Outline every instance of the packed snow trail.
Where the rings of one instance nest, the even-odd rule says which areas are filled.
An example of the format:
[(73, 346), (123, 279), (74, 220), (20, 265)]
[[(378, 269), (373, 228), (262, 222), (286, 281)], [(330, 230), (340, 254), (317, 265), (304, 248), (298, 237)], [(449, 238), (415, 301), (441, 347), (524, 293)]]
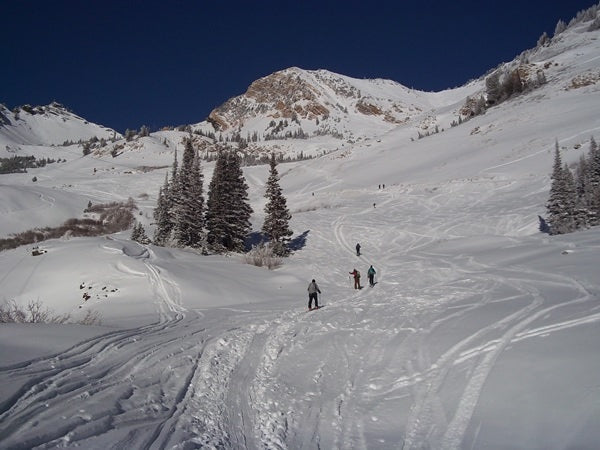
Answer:
[[(457, 182), (434, 187), (414, 185), (390, 187), (378, 196), (378, 208), (370, 208), (371, 192), (354, 191), (351, 203), (335, 209), (295, 217), (296, 229), (311, 230), (306, 248), (298, 254), (308, 282), (314, 276), (323, 291), (324, 309), (306, 313), (306, 293), (301, 291), (297, 305), (271, 301), (229, 308), (187, 309), (186, 296), (195, 294), (179, 285), (168, 261), (141, 247), (124, 247), (110, 240), (103, 245), (107, 252), (123, 252), (132, 259), (116, 268), (125, 276), (146, 277), (157, 312), (157, 322), (142, 327), (117, 331), (83, 342), (58, 355), (0, 369), (0, 381), (16, 386), (14, 393), (0, 404), (0, 446), (14, 449), (59, 447), (114, 448), (462, 448), (467, 443), (476, 447), (480, 428), (495, 424), (484, 419), (489, 409), (480, 410), (488, 388), (503, 389), (493, 378), (500, 362), (524, 344), (545, 347), (546, 335), (598, 324), (600, 313), (590, 314), (590, 303), (597, 301), (593, 286), (568, 276), (513, 261), (510, 250), (504, 260), (490, 258), (491, 249), (512, 246), (514, 254), (527, 254), (519, 237), (526, 225), (520, 214), (481, 202), (480, 195), (519, 195), (518, 183), (491, 180), (473, 193)], [(347, 274), (354, 266), (365, 274), (370, 263), (378, 270), (376, 287), (353, 290)], [(487, 237), (473, 248), (469, 236), (477, 230)], [(556, 247), (543, 248), (539, 239), (530, 251), (556, 253)], [(461, 220), (447, 212), (458, 207), (464, 213)], [(363, 256), (355, 256), (355, 242), (362, 244)], [(504, 422), (519, 420), (518, 411)]]

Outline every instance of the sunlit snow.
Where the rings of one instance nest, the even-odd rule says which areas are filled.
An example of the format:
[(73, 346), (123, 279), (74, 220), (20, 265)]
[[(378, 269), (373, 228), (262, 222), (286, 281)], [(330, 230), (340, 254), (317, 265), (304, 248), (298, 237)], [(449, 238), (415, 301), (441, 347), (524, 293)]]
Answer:
[[(568, 30), (554, 46), (531, 55), (531, 63), (547, 66), (547, 85), (514, 98), (458, 126), (449, 127), (462, 98), (455, 91), (427, 94), (444, 131), (418, 140), (413, 122), (315, 159), (279, 165), (281, 184), (293, 218), (295, 252), (273, 271), (246, 264), (242, 255), (203, 256), (194, 251), (141, 245), (129, 240), (129, 232), (94, 238), (65, 238), (38, 243), (47, 253), (32, 257), (31, 246), (0, 252), (0, 300), (41, 301), (57, 313), (82, 317), (88, 309), (100, 312), (102, 326), (1, 324), (0, 329), (0, 448), (67, 448), (344, 448), (596, 448), (600, 439), (600, 277), (600, 229), (553, 237), (539, 232), (538, 215), (545, 216), (555, 141), (561, 145), (563, 160), (573, 164), (588, 150), (590, 137), (600, 138), (600, 84), (571, 89), (571, 80), (578, 75), (600, 72), (600, 32), (586, 32), (583, 25)], [(138, 219), (152, 232), (152, 208), (174, 154), (149, 139), (145, 152), (83, 157), (80, 148), (32, 145), (36, 152), (69, 160), (22, 174), (0, 175), (0, 237), (37, 226), (55, 225), (82, 214), (86, 204), (133, 198), (140, 208)], [(254, 210), (253, 229), (259, 231), (262, 223), (267, 166), (244, 168)], [(307, 285), (314, 277), (320, 285), (322, 310), (307, 312)], [(348, 273), (356, 268), (363, 273), (363, 290), (354, 290)], [(369, 288), (365, 274), (371, 263), (377, 271), (375, 287)], [(209, 180), (213, 165), (204, 164), (205, 180)], [(353, 247), (360, 241), (363, 255), (357, 257)], [(147, 172), (139, 166), (163, 167)]]

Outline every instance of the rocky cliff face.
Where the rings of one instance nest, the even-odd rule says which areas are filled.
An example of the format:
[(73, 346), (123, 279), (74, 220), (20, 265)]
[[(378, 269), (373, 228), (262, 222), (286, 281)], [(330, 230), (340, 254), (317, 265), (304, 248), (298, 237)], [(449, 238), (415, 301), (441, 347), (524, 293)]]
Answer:
[[(288, 136), (292, 133), (299, 133), (304, 136), (331, 134), (338, 136), (347, 136), (349, 128), (360, 129), (360, 122), (367, 122), (370, 126), (379, 123), (378, 130), (405, 122), (412, 112), (421, 112), (424, 106), (422, 100), (410, 90), (395, 82), (384, 80), (360, 80), (335, 74), (324, 70), (316, 71), (308, 71), (297, 68), (290, 68), (267, 76), (253, 82), (244, 94), (230, 99), (210, 113), (208, 120), (216, 132), (226, 136), (237, 133), (244, 137), (248, 135), (255, 135), (259, 138), (275, 138)], [(279, 121), (283, 121), (281, 126), (277, 127)], [(365, 132), (369, 128), (365, 123)]]

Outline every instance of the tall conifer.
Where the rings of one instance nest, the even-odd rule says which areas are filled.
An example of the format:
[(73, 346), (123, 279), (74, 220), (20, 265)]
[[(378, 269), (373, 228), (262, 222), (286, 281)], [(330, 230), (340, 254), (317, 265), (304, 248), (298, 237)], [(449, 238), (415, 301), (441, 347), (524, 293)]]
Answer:
[(184, 153), (181, 167), (177, 176), (177, 194), (175, 198), (174, 238), (178, 246), (200, 247), (202, 243), (202, 230), (204, 221), (203, 216), (204, 211), (203, 186), (203, 177), (200, 168), (199, 158), (193, 146), (191, 139), (186, 139), (185, 144)]
[(228, 251), (243, 251), (245, 241), (251, 229), (250, 218), (252, 211), (248, 199), (248, 186), (245, 181), (241, 167), (241, 159), (236, 152), (220, 151), (217, 160), (209, 188), (207, 204), (206, 224), (208, 245), (215, 252)]
[(169, 185), (168, 172), (165, 176), (164, 185), (159, 190), (157, 204), (153, 212), (153, 216), (155, 220), (156, 226), (154, 234), (154, 243), (157, 245), (162, 246), (166, 245), (169, 239), (173, 225), (171, 218), (169, 200), (168, 202), (169, 192)]
[(548, 219), (551, 234), (561, 234), (573, 231), (574, 227), (575, 195), (575, 186), (571, 172), (566, 165), (563, 168), (558, 141), (557, 141), (555, 145), (555, 157), (553, 167), (553, 171), (551, 176), (552, 180), (549, 199), (547, 205), (548, 215)]
[(218, 153), (207, 195), (206, 212), (205, 216), (207, 233), (207, 244), (212, 251), (219, 252), (223, 251), (224, 247), (222, 242), (226, 227), (224, 206), (225, 186), (225, 154), (224, 150), (220, 150)]
[(265, 207), (265, 219), (262, 229), (263, 233), (269, 237), (270, 244), (275, 254), (282, 256), (288, 252), (287, 245), (293, 233), (289, 227), (289, 223), (291, 216), (288, 210), (285, 197), (283, 196), (281, 188), (279, 184), (279, 177), (277, 169), (277, 163), (273, 152), (270, 161), (270, 171), (266, 186), (266, 191), (265, 196), (267, 200)]

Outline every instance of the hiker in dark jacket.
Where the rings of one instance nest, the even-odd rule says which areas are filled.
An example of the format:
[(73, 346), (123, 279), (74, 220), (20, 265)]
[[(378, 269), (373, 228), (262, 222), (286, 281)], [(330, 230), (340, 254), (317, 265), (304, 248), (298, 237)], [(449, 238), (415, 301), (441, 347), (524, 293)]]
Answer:
[(319, 308), (318, 301), (318, 293), (320, 294), (321, 292), (315, 280), (313, 279), (309, 285), (308, 288), (309, 298), (309, 302), (308, 304), (309, 310), (313, 309), (312, 306), (313, 299), (315, 303), (315, 308)]
[(360, 249), (361, 247), (359, 243), (357, 243), (356, 246), (356, 252), (357, 256), (360, 256)]

